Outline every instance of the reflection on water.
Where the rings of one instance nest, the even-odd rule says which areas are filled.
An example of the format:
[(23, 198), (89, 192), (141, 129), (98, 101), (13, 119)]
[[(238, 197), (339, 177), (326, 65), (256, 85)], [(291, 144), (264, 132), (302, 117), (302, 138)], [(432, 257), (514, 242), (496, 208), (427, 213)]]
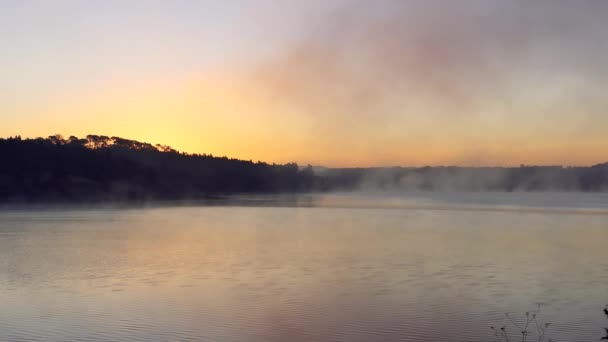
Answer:
[[(491, 206), (478, 211), (474, 198), (461, 206), (451, 199), (426, 198), (416, 203), (414, 199), (345, 196), (304, 196), (279, 203), (267, 198), (239, 199), (238, 205), (88, 210), (0, 211), (0, 341), (188, 341), (490, 341), (490, 325), (500, 324), (504, 311), (520, 313), (544, 302), (544, 318), (554, 323), (551, 332), (558, 341), (599, 339), (604, 320), (600, 312), (608, 298), (608, 259), (605, 252), (608, 239), (608, 216), (601, 196), (591, 195), (569, 203), (551, 198), (530, 198), (498, 200)], [(593, 209), (593, 215), (584, 214), (586, 206)], [(553, 210), (519, 210), (540, 207)]]

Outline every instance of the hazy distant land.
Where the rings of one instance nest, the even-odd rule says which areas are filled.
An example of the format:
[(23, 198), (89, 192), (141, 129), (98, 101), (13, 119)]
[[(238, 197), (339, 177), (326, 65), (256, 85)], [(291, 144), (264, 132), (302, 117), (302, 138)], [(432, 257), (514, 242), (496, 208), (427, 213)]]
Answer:
[(72, 137), (65, 139), (59, 135), (46, 138), (26, 139), (15, 137), (0, 139), (0, 151), (3, 161), (0, 165), (0, 201), (21, 203), (36, 202), (73, 202), (136, 201), (178, 199), (196, 199), (225, 194), (248, 193), (283, 193), (369, 190), (380, 191), (394, 190), (439, 191), (574, 191), (597, 192), (608, 190), (608, 163), (585, 167), (541, 166), (501, 167), (440, 167), (348, 168), (300, 167), (294, 163), (281, 165), (240, 160), (203, 154), (190, 154), (179, 152), (167, 146), (150, 144), (116, 137), (89, 135), (83, 139)]

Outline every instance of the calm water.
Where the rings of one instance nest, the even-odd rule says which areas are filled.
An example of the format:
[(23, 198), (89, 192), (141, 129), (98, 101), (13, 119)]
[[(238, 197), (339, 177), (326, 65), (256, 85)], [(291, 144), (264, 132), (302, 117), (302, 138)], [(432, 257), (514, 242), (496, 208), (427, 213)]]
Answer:
[(542, 302), (542, 318), (554, 324), (549, 333), (556, 341), (598, 341), (606, 322), (601, 311), (608, 300), (608, 195), (545, 194), (416, 194), (409, 196), (344, 195), (288, 197), (279, 202), (265, 197), (245, 198), (211, 206), (184, 206), (122, 209), (26, 210), (0, 210), (0, 341), (475, 341), (493, 341), (489, 326), (502, 324), (505, 311), (518, 316)]

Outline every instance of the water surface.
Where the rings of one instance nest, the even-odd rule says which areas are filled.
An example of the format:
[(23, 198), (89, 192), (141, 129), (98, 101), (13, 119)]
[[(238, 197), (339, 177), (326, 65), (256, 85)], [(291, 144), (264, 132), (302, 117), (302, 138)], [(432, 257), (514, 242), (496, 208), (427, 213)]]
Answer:
[(0, 341), (441, 341), (492, 341), (490, 326), (503, 324), (505, 311), (518, 316), (542, 302), (542, 318), (553, 323), (551, 336), (557, 341), (599, 340), (605, 321), (600, 312), (608, 301), (608, 205), (607, 195), (579, 194), (472, 194), (350, 195), (287, 197), (245, 197), (215, 205), (202, 205), (109, 209), (2, 210), (0, 218)]

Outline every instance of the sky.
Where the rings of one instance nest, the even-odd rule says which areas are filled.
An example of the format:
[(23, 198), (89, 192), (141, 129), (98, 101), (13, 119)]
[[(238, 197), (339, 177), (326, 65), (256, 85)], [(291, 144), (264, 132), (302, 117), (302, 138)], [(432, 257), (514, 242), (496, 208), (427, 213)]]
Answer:
[(291, 162), (326, 166), (519, 165), (590, 165), (608, 161), (608, 26), (608, 1), (564, 0), (513, 1), (501, 0), (436, 1), (424, 0), (190, 0), (88, 0), (0, 0), (0, 136), (107, 135), (169, 145), (182, 151), (280, 163)]

